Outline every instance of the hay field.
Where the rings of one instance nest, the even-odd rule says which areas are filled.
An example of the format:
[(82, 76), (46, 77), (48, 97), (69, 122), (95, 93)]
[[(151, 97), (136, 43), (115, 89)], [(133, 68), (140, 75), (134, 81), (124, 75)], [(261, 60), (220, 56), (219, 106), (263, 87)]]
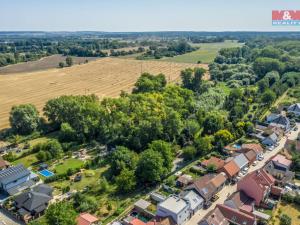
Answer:
[[(24, 73), (12, 74), (5, 76), (0, 76), (0, 128), (8, 128), (8, 118), (11, 107), (18, 104), (31, 103), (36, 105), (40, 112), (46, 101), (52, 98), (64, 95), (97, 94), (101, 99), (106, 96), (115, 97), (119, 95), (122, 90), (130, 92), (135, 82), (142, 72), (149, 72), (153, 74), (164, 73), (169, 82), (175, 81), (179, 79), (180, 71), (188, 67), (202, 66), (200, 65), (155, 61), (142, 61), (125, 59), (111, 58), (105, 58), (90, 62), (88, 64), (78, 65), (68, 68), (47, 70), (29, 73)], [(208, 65), (202, 65), (204, 68)]]
[[(66, 56), (58, 55), (51, 55), (53, 56), (44, 57), (38, 60), (15, 64), (9, 65), (4, 67), (0, 67), (0, 75), (5, 75), (17, 73), (29, 72), (33, 72), (45, 70), (47, 69), (58, 68), (59, 61), (60, 62), (65, 62)], [(97, 57), (76, 57), (72, 56), (73, 62), (75, 64), (81, 64), (85, 62), (86, 60), (90, 61), (98, 59)]]

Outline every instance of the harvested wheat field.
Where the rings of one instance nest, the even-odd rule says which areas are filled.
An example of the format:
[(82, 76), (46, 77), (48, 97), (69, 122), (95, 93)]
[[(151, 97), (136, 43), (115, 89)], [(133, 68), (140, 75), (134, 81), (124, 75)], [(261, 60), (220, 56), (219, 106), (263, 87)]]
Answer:
[(169, 82), (175, 81), (179, 79), (180, 71), (186, 68), (200, 66), (207, 68), (207, 65), (188, 64), (156, 61), (141, 61), (124, 59), (110, 58), (104, 58), (82, 65), (78, 65), (68, 68), (47, 70), (29, 73), (21, 73), (4, 76), (0, 76), (0, 128), (5, 128), (9, 126), (8, 118), (11, 107), (18, 104), (31, 103), (37, 106), (40, 111), (47, 100), (63, 95), (95, 94), (102, 98), (106, 96), (115, 97), (119, 95), (122, 90), (130, 92), (135, 82), (142, 72), (148, 72), (152, 74), (164, 73)]

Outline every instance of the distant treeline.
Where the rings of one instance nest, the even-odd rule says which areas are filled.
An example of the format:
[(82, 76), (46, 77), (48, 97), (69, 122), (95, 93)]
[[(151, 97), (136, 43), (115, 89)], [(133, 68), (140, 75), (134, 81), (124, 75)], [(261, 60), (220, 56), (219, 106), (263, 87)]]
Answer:
[(0, 66), (4, 66), (17, 63), (37, 60), (43, 57), (58, 54), (74, 56), (83, 57), (104, 57), (108, 54), (102, 50), (111, 49), (116, 49), (128, 47), (136, 47), (136, 43), (116, 40), (102, 39), (83, 39), (79, 38), (75, 39), (67, 38), (57, 38), (59, 39), (51, 38), (47, 39), (41, 38), (25, 38), (21, 39), (17, 38), (1, 39), (0, 37)]

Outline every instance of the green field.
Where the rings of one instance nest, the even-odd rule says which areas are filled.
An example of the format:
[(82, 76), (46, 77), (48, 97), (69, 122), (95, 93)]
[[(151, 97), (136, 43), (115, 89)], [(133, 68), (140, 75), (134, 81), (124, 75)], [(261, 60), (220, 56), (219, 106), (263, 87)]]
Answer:
[(68, 169), (77, 169), (82, 167), (84, 163), (83, 161), (77, 159), (69, 158), (71, 159), (67, 159), (63, 161), (63, 163), (56, 166), (55, 165), (55, 170), (57, 174), (61, 174), (66, 173)]
[(201, 63), (212, 63), (217, 54), (220, 49), (223, 48), (238, 47), (244, 45), (241, 43), (239, 43), (235, 41), (224, 41), (226, 42), (214, 43), (210, 43), (192, 44), (192, 46), (196, 47), (200, 47), (198, 50), (185, 54), (169, 58), (163, 58), (159, 60), (166, 61), (186, 63), (196, 63), (201, 60)]

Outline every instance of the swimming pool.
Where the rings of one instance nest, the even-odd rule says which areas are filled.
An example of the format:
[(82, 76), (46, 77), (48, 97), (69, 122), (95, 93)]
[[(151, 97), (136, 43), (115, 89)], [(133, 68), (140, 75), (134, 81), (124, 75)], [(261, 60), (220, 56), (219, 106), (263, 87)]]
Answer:
[(239, 144), (234, 144), (233, 147), (237, 149), (241, 149), (241, 145)]
[(45, 177), (50, 177), (54, 175), (54, 173), (46, 169), (39, 171), (40, 174)]

